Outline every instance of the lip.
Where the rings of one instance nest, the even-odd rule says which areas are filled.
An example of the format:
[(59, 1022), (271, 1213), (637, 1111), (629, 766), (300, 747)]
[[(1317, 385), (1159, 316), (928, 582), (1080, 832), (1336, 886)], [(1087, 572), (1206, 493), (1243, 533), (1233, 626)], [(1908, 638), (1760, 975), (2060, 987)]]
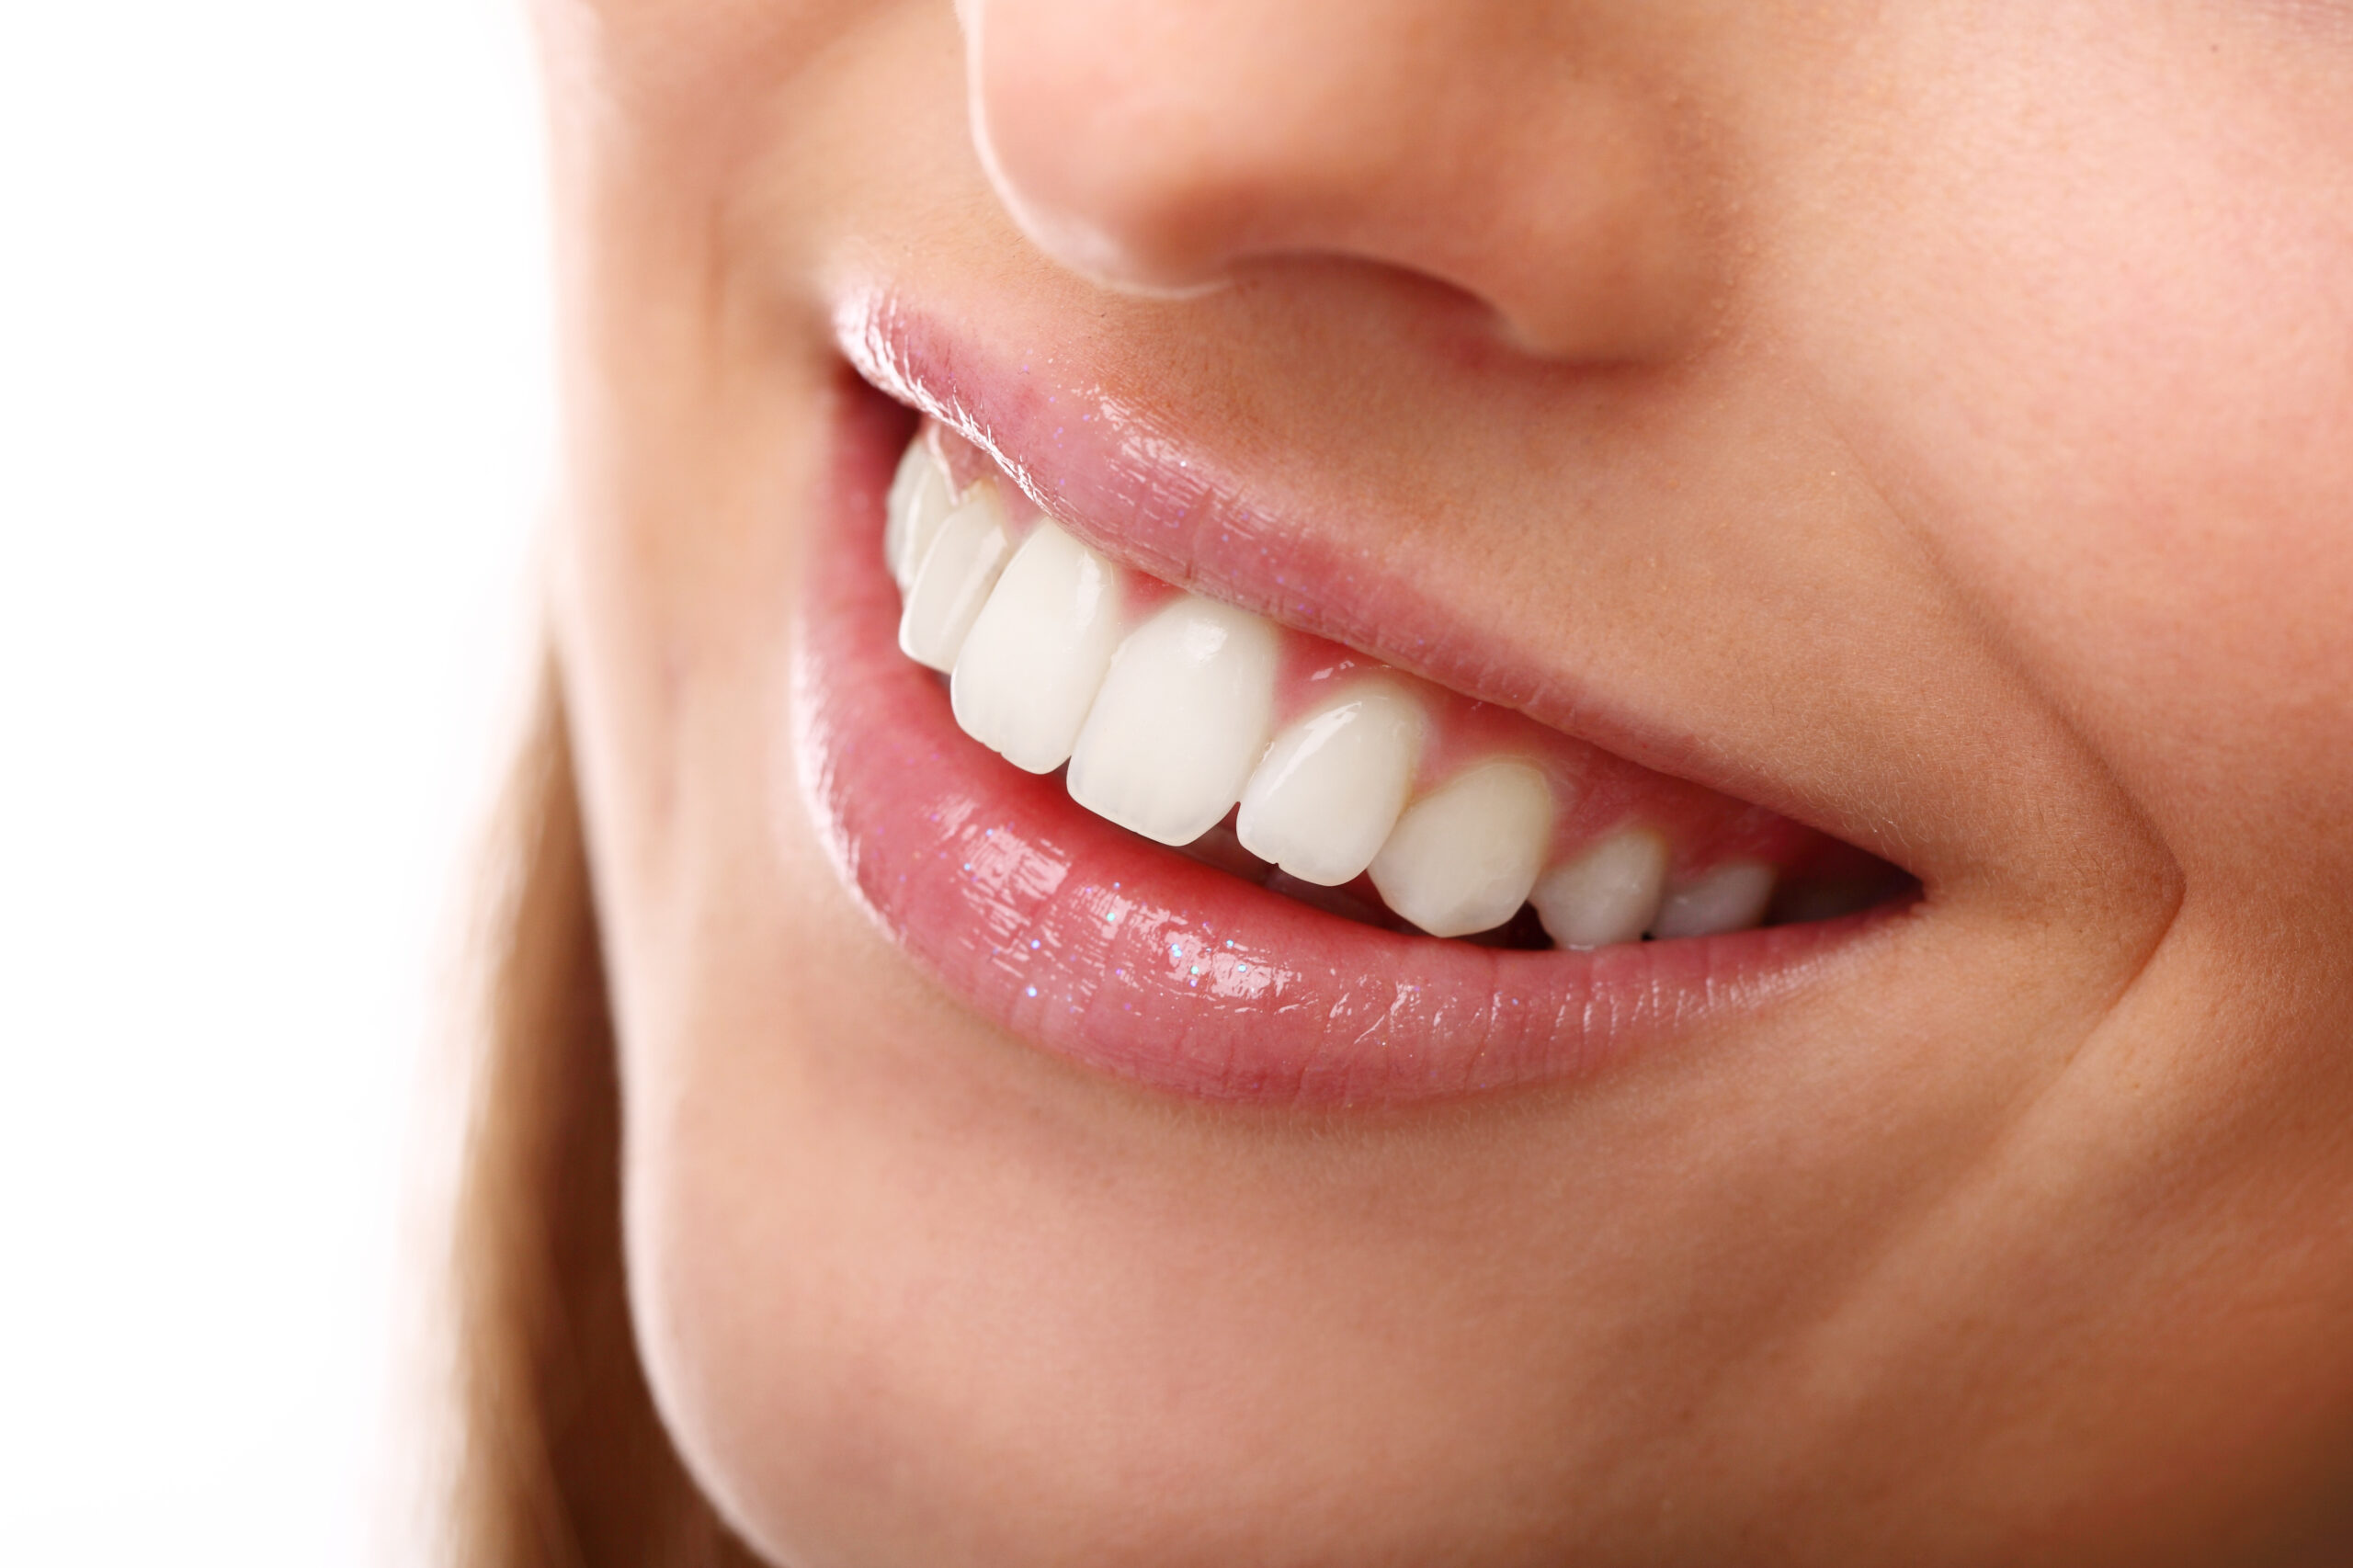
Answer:
[[(1816, 984), (1893, 913), (1888, 906), (1839, 919), (1584, 952), (1493, 949), (1363, 926), (1286, 899), (1124, 833), (1073, 803), (1057, 779), (1016, 770), (957, 729), (942, 686), (896, 649), (897, 594), (880, 556), (882, 496), (909, 426), (904, 410), (863, 385), (840, 401), (830, 469), (807, 556), (794, 664), (792, 742), (805, 804), (842, 879), (890, 937), (978, 1016), (1051, 1053), (1124, 1080), (1197, 1099), (1318, 1108), (1390, 1106), (1586, 1077)], [(1152, 484), (1119, 553), (1154, 572), (1199, 550), (1211, 522), (1181, 526), (1215, 483)], [(1065, 423), (1051, 467), (1025, 449), (1006, 463), (1056, 514), (1079, 521), (1122, 472), (1087, 476), (1087, 460), (1106, 455)], [(902, 337), (870, 373), (908, 401), (1005, 440), (1007, 426), (966, 398), (964, 382), (915, 381)], [(1173, 516), (1180, 540), (1158, 557), (1148, 539)]]

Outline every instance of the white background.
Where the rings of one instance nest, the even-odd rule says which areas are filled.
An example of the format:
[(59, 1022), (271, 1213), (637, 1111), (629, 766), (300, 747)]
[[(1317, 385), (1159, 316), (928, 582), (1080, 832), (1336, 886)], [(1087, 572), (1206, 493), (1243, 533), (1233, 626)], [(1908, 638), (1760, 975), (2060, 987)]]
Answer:
[(402, 1169), (464, 843), (517, 676), (529, 544), (549, 474), (544, 210), (537, 111), (518, 0), (19, 0), (0, 7), (0, 1560), (29, 1565), (180, 1562), (315, 1565), (369, 1561), (383, 1526), (372, 1476), (405, 1445), (388, 1438)]

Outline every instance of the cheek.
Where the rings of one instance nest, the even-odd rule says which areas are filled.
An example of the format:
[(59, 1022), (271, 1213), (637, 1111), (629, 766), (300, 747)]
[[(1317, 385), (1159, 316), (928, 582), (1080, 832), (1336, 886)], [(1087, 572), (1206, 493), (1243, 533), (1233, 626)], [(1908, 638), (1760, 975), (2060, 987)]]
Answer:
[(2051, 20), (2015, 41), (1936, 40), (2008, 64), (1918, 103), (1891, 153), (1845, 172), (1849, 187), (1871, 191), (1824, 275), (1867, 280), (1845, 303), (1818, 302), (1842, 426), (1941, 565), (1985, 611), (1988, 631), (2070, 713), (2179, 850), (2283, 819), (2325, 817), (2353, 787), (2338, 637), (2353, 581), (2353, 200), (2347, 199), (2353, 116), (2328, 97), (2272, 91), (2255, 68), (2147, 24), (2091, 37), (2079, 18)]

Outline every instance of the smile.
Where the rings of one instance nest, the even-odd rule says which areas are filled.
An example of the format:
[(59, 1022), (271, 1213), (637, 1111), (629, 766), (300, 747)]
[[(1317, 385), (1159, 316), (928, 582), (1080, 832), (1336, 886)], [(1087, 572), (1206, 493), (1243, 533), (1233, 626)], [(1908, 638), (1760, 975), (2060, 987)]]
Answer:
[[(936, 417), (909, 433), (903, 408), (861, 386), (847, 400), (826, 532), (813, 553), (797, 677), (797, 770), (841, 873), (888, 931), (966, 1002), (1017, 1034), (1102, 1071), (1198, 1096), (1334, 1106), (1419, 1099), (1578, 1075), (1707, 1016), (1783, 994), (1911, 904), (1917, 884), (1883, 862), (1771, 811), (1634, 764), (1601, 746), (1221, 597), (1188, 590), (1076, 534), (1125, 542), (1102, 518), (1052, 517), (1038, 504), (1036, 464), (978, 446)], [(908, 399), (945, 411), (953, 402), (931, 387)]]

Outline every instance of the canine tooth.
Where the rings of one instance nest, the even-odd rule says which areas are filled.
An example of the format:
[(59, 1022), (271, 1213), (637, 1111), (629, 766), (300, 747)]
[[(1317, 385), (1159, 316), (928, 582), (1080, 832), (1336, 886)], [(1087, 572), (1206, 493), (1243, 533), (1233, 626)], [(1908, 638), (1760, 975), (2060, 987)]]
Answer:
[(1040, 522), (1013, 554), (963, 641), (951, 676), (951, 704), (956, 721), (969, 733), (1029, 772), (1047, 773), (1067, 761), (1119, 642), (1120, 581), (1117, 569), (1051, 522)]
[(1529, 896), (1549, 936), (1562, 948), (1587, 949), (1636, 940), (1659, 915), (1668, 858), (1667, 846), (1656, 834), (1643, 829), (1625, 829), (1608, 835), (1578, 858), (1543, 874)]
[(1270, 724), (1278, 642), (1271, 623), (1238, 608), (1185, 594), (1140, 627), (1119, 647), (1074, 746), (1067, 777), (1068, 792), (1078, 803), (1134, 832), (1169, 846), (1190, 843), (1217, 824), (1233, 806), (1265, 747)]
[(1299, 880), (1328, 887), (1346, 883), (1362, 873), (1386, 841), (1404, 806), (1425, 725), (1420, 705), (1391, 683), (1374, 680), (1358, 684), (1283, 730), (1251, 776), (1242, 796), (1236, 831), (1244, 846)]
[(900, 630), (900, 645), (908, 657), (943, 673), (952, 668), (967, 633), (1010, 552), (1004, 509), (993, 483), (983, 482), (945, 518), (922, 560), (905, 600)]
[(907, 592), (928, 549), (956, 501), (949, 473), (920, 433), (910, 444), (898, 465), (886, 500), (885, 560), (903, 593)]
[(1694, 881), (1668, 891), (1651, 932), (1659, 938), (1697, 937), (1745, 929), (1759, 922), (1772, 893), (1776, 874), (1773, 867), (1752, 861), (1734, 861), (1720, 865)]
[(1524, 762), (1506, 760), (1483, 763), (1462, 773), (1405, 811), (1370, 867), (1372, 881), (1392, 910), (1433, 937), (1463, 936), (1491, 928), (1509, 920), (1526, 900), (1534, 882), (1552, 831), (1551, 793), (1540, 772)]

